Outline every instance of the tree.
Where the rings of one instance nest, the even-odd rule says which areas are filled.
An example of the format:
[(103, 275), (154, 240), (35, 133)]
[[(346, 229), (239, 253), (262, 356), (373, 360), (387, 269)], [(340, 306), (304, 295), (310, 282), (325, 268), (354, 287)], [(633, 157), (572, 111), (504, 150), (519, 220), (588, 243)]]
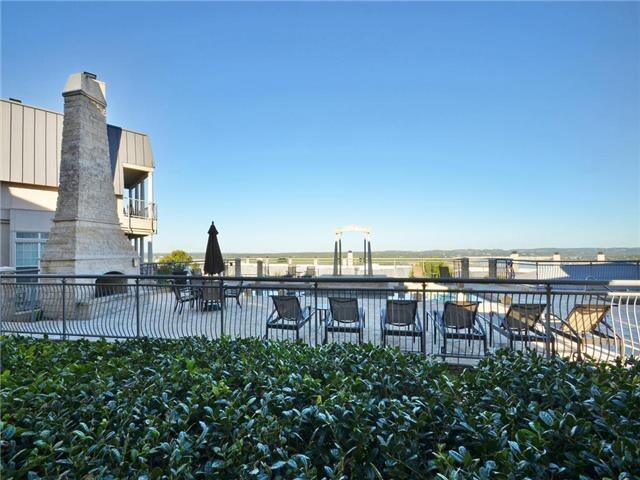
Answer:
[(160, 268), (158, 269), (158, 273), (165, 274), (175, 271), (183, 271), (186, 267), (192, 263), (193, 259), (191, 255), (182, 250), (174, 250), (160, 259)]

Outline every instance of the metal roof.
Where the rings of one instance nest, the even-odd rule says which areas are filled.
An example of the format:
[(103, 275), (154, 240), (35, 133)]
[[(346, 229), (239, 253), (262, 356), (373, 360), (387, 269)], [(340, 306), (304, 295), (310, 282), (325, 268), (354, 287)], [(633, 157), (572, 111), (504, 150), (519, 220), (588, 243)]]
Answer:
[[(58, 182), (62, 134), (63, 114), (11, 100), (0, 99), (0, 181), (56, 187)], [(121, 195), (123, 188), (123, 164), (130, 168), (153, 169), (155, 165), (149, 137), (145, 134), (107, 124), (110, 159), (114, 176), (114, 190)]]

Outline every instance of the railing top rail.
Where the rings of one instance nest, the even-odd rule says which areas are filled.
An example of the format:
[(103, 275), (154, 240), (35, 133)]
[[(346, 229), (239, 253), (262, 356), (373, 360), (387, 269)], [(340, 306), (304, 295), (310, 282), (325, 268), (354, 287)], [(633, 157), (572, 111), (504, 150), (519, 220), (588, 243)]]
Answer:
[[(243, 260), (247, 259), (254, 260), (268, 260), (273, 263), (279, 260), (298, 259), (303, 259), (333, 261), (333, 257), (306, 255), (278, 255), (274, 254), (270, 256), (268, 255), (259, 256), (253, 255), (245, 255), (223, 254), (224, 259), (232, 260), (239, 259)], [(389, 257), (381, 256), (375, 258), (380, 261), (397, 260), (437, 261), (445, 262), (458, 261), (464, 258), (472, 260), (486, 260), (493, 257), (486, 256), (452, 257), (421, 257), (417, 256), (413, 257)], [(165, 261), (143, 262), (143, 264), (152, 265), (159, 265), (177, 263), (185, 263), (204, 262), (204, 258), (199, 257), (197, 258), (194, 257), (190, 262), (172, 261)], [(354, 254), (362, 252), (354, 252)]]
[[(508, 257), (479, 257), (475, 256), (473, 257), (379, 257), (377, 261), (407, 260), (426, 261), (440, 261), (444, 263), (461, 260), (462, 258), (466, 258), (472, 261), (491, 260), (504, 261), (509, 261), (515, 263), (551, 263), (555, 264), (578, 263), (596, 263), (600, 264), (609, 263), (633, 264), (640, 263), (640, 259), (607, 259), (603, 260), (591, 259), (563, 259), (559, 260), (547, 259), (510, 258)], [(230, 255), (223, 258), (231, 261), (237, 258), (245, 259), (248, 258), (253, 260), (266, 259), (270, 260), (270, 263), (277, 263), (276, 261), (280, 259), (316, 259), (330, 261), (333, 259), (323, 257), (303, 256), (281, 257), (276, 257), (234, 256)], [(195, 258), (188, 262), (182, 262), (178, 261), (172, 262), (142, 262), (142, 265), (169, 265), (177, 263), (204, 263), (204, 258)]]
[(622, 264), (640, 264), (640, 259), (636, 259), (620, 260), (621, 259), (613, 260), (607, 259), (603, 260), (591, 259), (593, 260), (579, 259), (574, 260), (572, 259), (563, 259), (559, 260), (547, 259), (530, 259), (522, 258), (514, 259), (506, 257), (496, 257), (495, 260), (502, 261), (507, 261), (520, 264), (524, 263), (549, 264), (578, 264), (583, 263), (587, 264), (591, 263), (596, 264), (617, 263)]
[[(608, 286), (613, 285), (617, 287), (627, 286), (638, 287), (638, 282), (631, 280), (618, 280), (614, 281), (596, 280), (564, 280), (560, 279), (546, 280), (518, 279), (494, 279), (460, 278), (403, 277), (349, 277), (333, 276), (328, 278), (323, 276), (295, 277), (269, 276), (258, 277), (236, 276), (208, 276), (162, 275), (69, 275), (43, 274), (24, 274), (17, 272), (10, 277), (25, 277), (43, 279), (79, 280), (84, 279), (95, 279), (101, 277), (107, 277), (131, 280), (170, 280), (190, 278), (202, 278), (214, 280), (276, 283), (285, 283), (352, 284), (415, 283), (455, 285), (463, 284), (472, 285), (509, 285), (562, 286)], [(0, 274), (0, 281), (9, 276)]]

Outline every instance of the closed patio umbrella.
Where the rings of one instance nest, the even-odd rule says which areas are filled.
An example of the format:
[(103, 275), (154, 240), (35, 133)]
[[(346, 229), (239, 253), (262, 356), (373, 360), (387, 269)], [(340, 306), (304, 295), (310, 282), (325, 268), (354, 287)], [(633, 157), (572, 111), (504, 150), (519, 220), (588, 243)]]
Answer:
[(221, 273), (224, 271), (225, 267), (222, 255), (217, 236), (218, 232), (214, 225), (213, 221), (208, 231), (208, 239), (205, 257), (204, 269), (204, 273), (208, 275)]

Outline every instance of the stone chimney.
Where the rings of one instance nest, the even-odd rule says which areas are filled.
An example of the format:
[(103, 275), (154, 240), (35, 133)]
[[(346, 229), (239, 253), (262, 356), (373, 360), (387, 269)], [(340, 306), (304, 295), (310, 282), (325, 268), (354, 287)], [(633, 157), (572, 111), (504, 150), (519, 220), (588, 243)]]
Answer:
[(97, 80), (95, 75), (85, 72), (71, 75), (64, 88), (64, 117), (59, 185), (56, 213), (41, 264), (43, 273), (52, 274), (82, 274), (98, 276), (113, 272), (130, 275), (139, 273), (138, 256), (121, 228), (117, 211), (107, 137), (106, 116), (105, 83)]

